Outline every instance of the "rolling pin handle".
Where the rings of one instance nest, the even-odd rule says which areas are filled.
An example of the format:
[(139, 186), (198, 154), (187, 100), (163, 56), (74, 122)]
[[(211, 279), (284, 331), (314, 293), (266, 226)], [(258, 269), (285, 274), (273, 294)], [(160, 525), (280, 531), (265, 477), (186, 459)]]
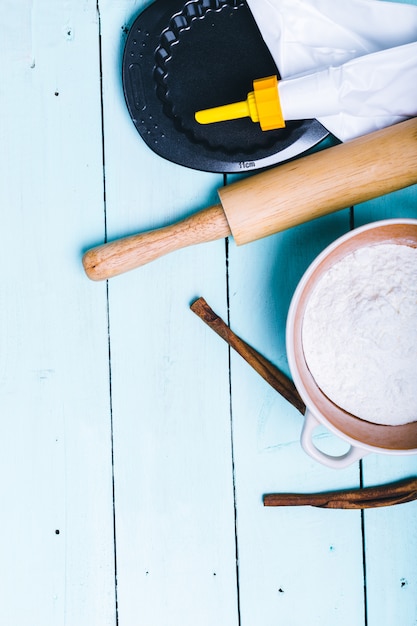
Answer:
[(108, 279), (146, 264), (166, 254), (185, 247), (199, 243), (212, 241), (230, 236), (231, 232), (221, 204), (217, 204), (202, 210), (179, 222), (159, 229), (137, 234), (100, 245), (87, 251), (84, 255), (82, 260), (85, 271), (89, 278), (96, 281)]

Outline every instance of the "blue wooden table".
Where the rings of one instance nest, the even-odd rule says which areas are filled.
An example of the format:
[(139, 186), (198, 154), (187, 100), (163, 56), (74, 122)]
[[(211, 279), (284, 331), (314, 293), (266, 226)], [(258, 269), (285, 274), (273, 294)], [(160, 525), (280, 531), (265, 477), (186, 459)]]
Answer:
[[(171, 163), (155, 155), (140, 138), (128, 114), (122, 93), (120, 63), (127, 30), (146, 2), (120, 0), (3, 0), (0, 4), (1, 287), (0, 294), (0, 402), (1, 412), (0, 623), (9, 626), (215, 626), (414, 626), (417, 622), (417, 502), (361, 512), (309, 508), (264, 508), (262, 494), (280, 491), (319, 491), (381, 484), (417, 474), (417, 458), (374, 454), (344, 470), (331, 470), (310, 459), (299, 446), (302, 416), (189, 310), (190, 302), (202, 295), (241, 337), (288, 374), (284, 337), (287, 310), (297, 282), (313, 258), (332, 241), (354, 226), (389, 217), (417, 217), (417, 188), (410, 188), (306, 224), (238, 249), (231, 238), (183, 250), (102, 284), (89, 281), (80, 263), (83, 250), (102, 241), (169, 223), (217, 201), (216, 189), (224, 183), (222, 175), (197, 172)], [(336, 454), (341, 443), (323, 429), (315, 437)]]

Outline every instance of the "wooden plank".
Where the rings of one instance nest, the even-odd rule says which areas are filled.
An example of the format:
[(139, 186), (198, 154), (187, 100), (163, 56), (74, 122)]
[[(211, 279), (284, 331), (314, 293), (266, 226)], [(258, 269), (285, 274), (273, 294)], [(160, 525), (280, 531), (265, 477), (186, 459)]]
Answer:
[[(336, 623), (364, 624), (361, 516), (359, 511), (328, 511), (304, 507), (289, 509), (265, 509), (262, 504), (262, 495), (269, 492), (290, 491), (308, 492), (359, 486), (359, 469), (357, 464), (337, 472), (322, 466), (308, 457), (299, 446), (302, 416), (280, 397), (238, 357), (232, 357), (232, 395), (234, 458), (236, 487), (239, 568), (240, 609), (242, 626), (258, 623), (269, 625), (280, 623), (293, 626), (306, 623), (332, 626)], [(292, 294), (303, 272), (314, 257), (331, 241), (349, 229), (349, 211), (343, 211), (267, 239), (238, 248), (231, 244), (229, 265), (231, 326), (245, 340), (287, 373), (285, 338), (286, 316)], [(340, 454), (344, 449), (338, 440), (323, 429), (318, 429), (314, 442), (332, 454)]]
[[(417, 547), (415, 530), (417, 522), (417, 502), (374, 511), (366, 511), (364, 518), (366, 557), (366, 579), (368, 626), (376, 626), (383, 623), (414, 624), (417, 620), (417, 606), (415, 592), (417, 581)], [(405, 217), (417, 219), (417, 185), (355, 207), (355, 226), (380, 220)], [(394, 457), (387, 455), (371, 455), (363, 461), (364, 485), (381, 484), (417, 474), (417, 456)]]
[[(395, 623), (411, 625), (417, 623), (417, 604), (415, 598), (415, 590), (417, 582), (417, 549), (415, 528), (417, 523), (417, 504), (414, 502), (403, 505), (374, 511), (366, 511), (364, 515), (366, 580), (367, 626)], [(355, 226), (379, 220), (404, 217), (417, 218), (417, 185), (408, 188), (361, 205), (355, 208), (354, 220)], [(396, 457), (385, 455), (372, 455), (363, 460), (363, 482), (365, 486), (385, 483), (417, 474), (417, 456)], [(417, 5), (416, 0), (408, 0), (409, 4)]]
[[(200, 625), (237, 624), (236, 565), (227, 347), (189, 310), (190, 302), (203, 294), (221, 314), (226, 314), (225, 243), (219, 242), (181, 251), (109, 282), (113, 421), (114, 425), (115, 486), (119, 625), (126, 626), (141, 623), (157, 626), (164, 624)], [(128, 114), (121, 90), (121, 56), (125, 31), (140, 10), (141, 3), (128, 0), (122, 2), (100, 2), (102, 28), (107, 210), (109, 238), (162, 225), (215, 201), (214, 191), (223, 177), (188, 170), (161, 159), (143, 143)]]
[(108, 380), (106, 298), (105, 285), (94, 288), (85, 278), (81, 264), (81, 246), (103, 229), (103, 199), (98, 44), (98, 24), (94, 1), (47, 0), (14, 2), (10, 0), (0, 4), (1, 51), (0, 136), (3, 157), (0, 177), (2, 246), (1, 251), (2, 278), (0, 316), (1, 349), (0, 366), (0, 400), (2, 423), (0, 462), (2, 508), (0, 542), (0, 573), (1, 587), (0, 622), (4, 624), (113, 624), (115, 619), (113, 551), (111, 444)]

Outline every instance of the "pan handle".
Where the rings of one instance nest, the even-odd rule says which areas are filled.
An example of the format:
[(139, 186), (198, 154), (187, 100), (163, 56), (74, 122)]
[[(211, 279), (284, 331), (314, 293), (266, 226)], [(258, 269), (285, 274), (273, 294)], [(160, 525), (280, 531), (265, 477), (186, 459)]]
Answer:
[(307, 409), (305, 415), (305, 420), (301, 435), (301, 444), (305, 452), (314, 459), (322, 464), (334, 469), (342, 469), (347, 467), (367, 455), (369, 452), (363, 448), (351, 445), (348, 451), (342, 455), (338, 456), (334, 456), (323, 452), (316, 447), (313, 441), (313, 433), (316, 428), (321, 425), (312, 413)]

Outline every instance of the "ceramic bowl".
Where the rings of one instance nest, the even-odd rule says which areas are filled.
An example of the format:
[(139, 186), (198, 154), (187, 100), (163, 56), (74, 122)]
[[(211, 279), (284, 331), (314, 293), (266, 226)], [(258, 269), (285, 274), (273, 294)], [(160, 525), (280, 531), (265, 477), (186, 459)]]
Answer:
[[(402, 425), (388, 426), (365, 421), (345, 411), (332, 402), (319, 388), (309, 370), (304, 355), (302, 341), (302, 327), (304, 314), (308, 300), (322, 275), (333, 265), (348, 254), (362, 247), (382, 243), (393, 243), (417, 247), (417, 219), (394, 219), (375, 222), (356, 229), (336, 240), (319, 255), (308, 268), (297, 287), (291, 302), (287, 321), (286, 342), (289, 365), (294, 382), (307, 408), (301, 439), (302, 446), (309, 455), (325, 465), (336, 468), (345, 467), (371, 452), (400, 455), (417, 453), (417, 421)], [(313, 438), (314, 431), (318, 425), (323, 425), (330, 431), (348, 443), (350, 447), (346, 453), (340, 456), (333, 456), (322, 451), (316, 447)]]

